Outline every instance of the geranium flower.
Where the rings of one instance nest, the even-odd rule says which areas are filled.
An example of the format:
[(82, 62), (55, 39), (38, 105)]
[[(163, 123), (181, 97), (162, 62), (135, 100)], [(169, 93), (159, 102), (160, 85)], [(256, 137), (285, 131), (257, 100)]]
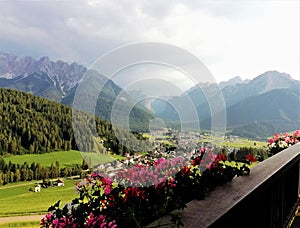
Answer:
[(299, 142), (300, 138), (300, 130), (296, 130), (295, 132), (291, 134), (290, 133), (278, 134), (274, 134), (274, 136), (268, 140), (268, 147), (271, 154), (275, 154), (282, 150)]
[(125, 195), (124, 198), (124, 202), (125, 202), (129, 199), (127, 198), (134, 197), (139, 197), (143, 199), (145, 199), (146, 198), (145, 191), (137, 187), (129, 187), (125, 189), (124, 190)]
[(245, 157), (246, 161), (252, 162), (256, 162), (257, 160), (254, 155), (253, 155), (249, 153), (249, 155), (248, 153)]
[(216, 158), (215, 160), (216, 162), (221, 161), (226, 161), (227, 159), (226, 154), (222, 153), (219, 153)]

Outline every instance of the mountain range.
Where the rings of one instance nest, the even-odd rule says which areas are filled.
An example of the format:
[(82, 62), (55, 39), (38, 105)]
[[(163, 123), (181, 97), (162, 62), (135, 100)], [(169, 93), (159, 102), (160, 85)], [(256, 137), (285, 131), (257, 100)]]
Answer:
[[(122, 89), (113, 82), (94, 70), (89, 70), (85, 67), (74, 62), (71, 64), (59, 60), (55, 62), (50, 60), (48, 57), (43, 57), (38, 60), (31, 57), (25, 57), (21, 58), (15, 55), (1, 52), (0, 55), (0, 87), (9, 88), (31, 93), (31, 94), (45, 98), (68, 105), (72, 105), (77, 87), (79, 83), (83, 79), (85, 75), (92, 75), (97, 77), (97, 86), (103, 87), (103, 88), (97, 99), (97, 104), (95, 108), (95, 114), (102, 119), (110, 121), (111, 116), (111, 112), (114, 102)], [(148, 123), (152, 116), (148, 110), (138, 105), (133, 105), (134, 103), (130, 96), (122, 92), (122, 95), (126, 101), (119, 105), (133, 107), (130, 115), (130, 127), (135, 131), (146, 131), (148, 127)], [(98, 94), (97, 88), (94, 85), (94, 88), (88, 88), (94, 91), (87, 91), (86, 97), (94, 94)], [(101, 83), (105, 83), (105, 85), (100, 85)]]
[[(218, 90), (222, 93), (225, 105), (227, 118), (227, 129), (234, 130), (232, 133), (249, 137), (249, 130), (260, 129), (264, 125), (268, 129), (263, 131), (259, 130), (254, 134), (259, 138), (263, 138), (275, 132), (289, 131), (300, 128), (300, 81), (293, 79), (290, 75), (276, 71), (268, 71), (258, 76), (251, 80), (242, 80), (239, 76), (228, 81), (217, 84), (203, 83), (197, 85), (190, 89), (180, 96), (168, 98), (168, 101), (164, 102), (156, 100), (152, 104), (152, 110), (163, 118), (170, 119), (178, 122), (178, 114), (173, 107), (175, 106), (179, 107), (186, 99), (190, 99), (196, 108), (202, 128), (210, 128), (211, 118), (211, 112), (208, 100), (219, 99), (218, 94)], [(172, 108), (169, 104), (173, 104)]]
[[(201, 83), (189, 89), (179, 96), (168, 97), (163, 100), (157, 100), (142, 102), (138, 105), (132, 105), (136, 102), (134, 101), (146, 96), (140, 91), (135, 91), (127, 93), (123, 93), (122, 89), (112, 81), (95, 71), (91, 71), (75, 62), (71, 64), (59, 60), (55, 62), (50, 60), (48, 57), (43, 57), (38, 60), (31, 57), (25, 57), (21, 58), (15, 55), (0, 52), (0, 87), (14, 89), (23, 91), (68, 105), (72, 105), (76, 90), (79, 83), (85, 74), (94, 74), (102, 80), (107, 82), (97, 100), (96, 115), (103, 119), (110, 121), (111, 111), (117, 96), (122, 92), (124, 99), (123, 106), (133, 107), (130, 113), (131, 117), (131, 129), (138, 131), (147, 131), (150, 119), (157, 117), (164, 119), (170, 123), (180, 123), (180, 113), (176, 107), (185, 107), (188, 98), (195, 108), (199, 118), (201, 128), (208, 129), (211, 127), (211, 111), (209, 102), (220, 98), (218, 92), (221, 91), (224, 101), (227, 117), (227, 128), (234, 134), (255, 138), (263, 138), (271, 135), (275, 132), (288, 131), (300, 128), (300, 81), (293, 79), (290, 75), (276, 71), (268, 71), (258, 76), (251, 80), (243, 80), (239, 77), (235, 77), (227, 81), (222, 82), (218, 84), (214, 83)], [(98, 89), (91, 86), (91, 90)]]
[(31, 57), (20, 58), (12, 54), (2, 53), (0, 55), (0, 68), (1, 86), (5, 86), (10, 87), (28, 92), (51, 99), (53, 99), (60, 102), (68, 93), (81, 79), (87, 70), (84, 66), (80, 65), (75, 62), (71, 64), (59, 60), (55, 62), (51, 61), (48, 57), (43, 57), (38, 60), (36, 60)]

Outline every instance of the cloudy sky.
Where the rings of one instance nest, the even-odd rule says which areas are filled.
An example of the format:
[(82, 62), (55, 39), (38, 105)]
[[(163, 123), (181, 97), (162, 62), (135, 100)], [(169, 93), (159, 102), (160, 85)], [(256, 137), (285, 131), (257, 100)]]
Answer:
[(252, 78), (269, 70), (276, 70), (290, 74), (294, 78), (299, 79), (299, 39), (299, 0), (273, 1), (269, 0), (253, 1), (247, 0), (235, 1), (231, 0), (217, 1), (200, 1), (194, 0), (178, 1), (174, 0), (162, 1), (157, 0), (147, 1), (116, 1), (110, 0), (92, 1), (9, 1), (1, 0), (0, 5), (0, 51), (12, 53), (22, 56), (28, 55), (37, 58), (47, 55), (53, 60), (61, 59), (70, 62), (74, 61), (88, 66), (100, 57), (111, 50), (123, 45), (141, 42), (160, 42), (170, 44), (185, 49), (204, 63), (218, 82), (226, 80), (235, 76), (240, 76), (244, 79)]

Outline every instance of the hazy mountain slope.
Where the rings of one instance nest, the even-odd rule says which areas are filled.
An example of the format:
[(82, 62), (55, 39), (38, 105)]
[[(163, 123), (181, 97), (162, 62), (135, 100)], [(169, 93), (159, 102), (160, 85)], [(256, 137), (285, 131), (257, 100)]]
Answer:
[(60, 101), (63, 95), (62, 91), (53, 84), (53, 82), (46, 73), (39, 72), (41, 73), (33, 73), (27, 76), (26, 77), (22, 76), (15, 77), (11, 79), (4, 78), (0, 78), (0, 83), (1, 87), (14, 89), (30, 93), (39, 96), (49, 99), (57, 101)]
[(268, 71), (258, 76), (251, 80), (247, 80), (243, 81), (238, 78), (233, 78), (226, 82), (222, 82), (218, 85), (205, 83), (201, 84), (190, 89), (187, 94), (194, 102), (198, 106), (204, 103), (205, 98), (206, 99), (205, 95), (211, 97), (219, 89), (222, 93), (224, 97), (227, 107), (237, 103), (240, 101), (252, 96), (257, 96), (275, 89), (281, 89), (288, 88), (292, 87), (296, 85), (300, 86), (300, 82), (296, 80), (292, 79), (290, 75), (276, 71)]
[(243, 100), (249, 97), (256, 96), (271, 91), (275, 89), (283, 89), (292, 87), (296, 85), (300, 86), (300, 82), (293, 79), (287, 74), (276, 71), (268, 71), (258, 76), (252, 80), (247, 83), (243, 84), (237, 84), (233, 86), (225, 87), (222, 90), (226, 103), (227, 107), (235, 104), (242, 100)]
[[(6, 88), (10, 88), (23, 91), (68, 105), (72, 105), (78, 84), (86, 74), (93, 75), (97, 78), (97, 86), (92, 86), (90, 90), (90, 94), (98, 94), (99, 88), (104, 87), (97, 98), (97, 104), (94, 113), (101, 118), (110, 121), (111, 113), (114, 102), (122, 90), (112, 81), (93, 70), (88, 70), (83, 66), (76, 63), (69, 64), (60, 60), (55, 62), (46, 57), (36, 60), (30, 57), (20, 58), (12, 54), (0, 53), (0, 87)], [(122, 105), (124, 105), (132, 108), (132, 113), (130, 117), (131, 126), (133, 131), (148, 131), (148, 123), (152, 116), (149, 110), (145, 109), (139, 105), (133, 106), (134, 101), (127, 93), (122, 93), (126, 100)]]
[[(226, 108), (250, 97), (259, 95), (275, 89), (280, 89), (289, 88), (299, 84), (300, 87), (300, 82), (293, 79), (288, 75), (284, 73), (280, 73), (276, 71), (269, 71), (258, 76), (252, 80), (242, 80), (238, 77), (233, 78), (226, 82), (222, 82), (218, 85), (209, 83), (201, 83), (185, 92), (181, 97), (173, 97), (169, 98), (170, 103), (180, 103), (184, 99), (180, 98), (188, 96), (196, 107), (200, 110), (207, 110), (208, 106), (207, 102), (208, 98), (213, 99), (220, 90), (223, 94), (226, 105)], [(171, 113), (170, 119), (173, 116), (172, 111), (163, 106), (159, 106), (155, 104), (153, 105), (155, 113), (162, 113), (164, 117), (168, 117), (168, 113)], [(204, 111), (205, 115), (210, 115), (210, 112)], [(201, 115), (203, 117), (203, 111)]]
[(279, 121), (294, 122), (296, 127), (300, 127), (299, 125), (300, 103), (300, 99), (298, 87), (293, 87), (291, 88), (283, 89), (279, 89), (273, 90), (263, 94), (257, 96), (253, 96), (242, 101), (232, 106), (227, 108), (227, 120), (229, 126), (235, 126), (257, 122), (263, 121), (266, 122), (275, 122)]
[[(243, 81), (239, 78), (234, 78), (226, 82), (223, 82), (218, 85), (216, 84), (203, 83), (189, 90), (180, 97), (171, 97), (166, 103), (181, 105), (184, 101), (183, 97), (189, 97), (197, 111), (202, 128), (210, 128), (211, 117), (211, 110), (207, 99), (213, 99), (216, 95), (219, 88), (224, 96), (227, 114), (227, 128), (231, 129), (245, 125), (251, 125), (264, 122), (272, 126), (267, 129), (294, 129), (298, 127), (299, 115), (300, 105), (299, 101), (300, 93), (300, 82), (291, 78), (289, 75), (275, 71), (269, 71), (249, 81)], [(158, 105), (156, 101), (152, 106), (156, 113), (165, 118), (170, 118), (179, 121), (179, 117), (174, 109), (165, 104)], [(256, 125), (257, 129), (260, 127)]]

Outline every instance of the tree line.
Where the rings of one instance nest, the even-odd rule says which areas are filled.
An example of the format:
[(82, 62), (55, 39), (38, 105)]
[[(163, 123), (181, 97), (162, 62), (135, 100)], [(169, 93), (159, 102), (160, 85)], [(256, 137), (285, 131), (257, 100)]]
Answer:
[[(14, 155), (44, 153), (54, 151), (67, 151), (71, 150), (94, 151), (101, 149), (109, 150), (117, 154), (123, 154), (134, 151), (123, 146), (118, 138), (123, 138), (133, 145), (140, 144), (141, 134), (136, 137), (126, 131), (121, 129), (117, 129), (107, 121), (96, 118), (89, 114), (81, 112), (72, 113), (72, 108), (43, 98), (37, 97), (27, 93), (9, 89), (0, 88), (0, 155), (10, 154)], [(88, 131), (78, 132), (74, 132), (72, 122), (72, 118), (76, 118), (76, 123), (75, 130), (86, 129)], [(100, 138), (103, 142), (101, 147), (97, 140)], [(117, 139), (115, 131), (121, 132)], [(93, 131), (94, 127), (94, 121), (96, 126), (95, 132)]]
[(21, 165), (22, 164), (17, 164), (10, 162), (6, 163), (4, 159), (0, 156), (0, 186), (5, 184), (18, 182), (23, 181), (40, 180), (44, 180), (61, 177), (66, 177), (78, 175), (82, 175), (84, 170), (88, 169), (87, 163), (83, 160), (82, 165), (77, 165), (73, 167), (67, 167), (61, 168), (58, 161), (48, 167), (43, 166), (39, 163), (31, 162), (33, 163), (29, 164), (25, 162)]

